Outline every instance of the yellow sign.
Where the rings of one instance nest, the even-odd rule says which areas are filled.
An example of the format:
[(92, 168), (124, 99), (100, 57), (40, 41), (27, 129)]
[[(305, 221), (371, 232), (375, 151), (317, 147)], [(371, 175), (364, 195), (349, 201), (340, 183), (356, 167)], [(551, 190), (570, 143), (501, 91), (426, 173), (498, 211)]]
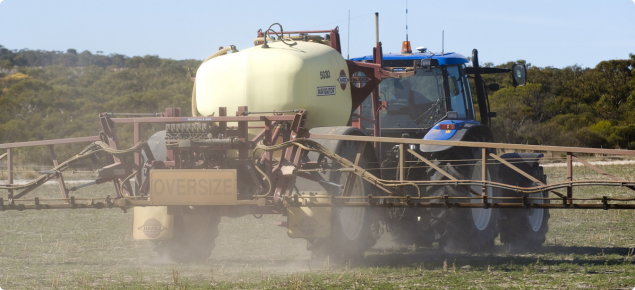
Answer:
[(150, 202), (154, 205), (235, 205), (237, 198), (237, 187), (236, 170), (232, 169), (211, 169), (207, 170), (191, 169), (181, 169), (179, 170), (152, 170), (150, 174)]

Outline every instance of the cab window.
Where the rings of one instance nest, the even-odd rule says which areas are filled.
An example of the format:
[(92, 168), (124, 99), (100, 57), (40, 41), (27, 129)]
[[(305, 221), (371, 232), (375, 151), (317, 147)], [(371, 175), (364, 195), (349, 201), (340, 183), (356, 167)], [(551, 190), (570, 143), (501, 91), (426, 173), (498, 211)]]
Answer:
[(384, 79), (380, 84), (379, 88), (381, 101), (386, 101), (388, 105), (388, 109), (380, 112), (382, 128), (427, 128), (435, 123), (446, 114), (446, 106), (444, 99), (443, 73), (441, 68), (434, 68), (429, 71), (422, 69), (417, 69), (417, 73), (412, 76), (404, 78), (396, 78)]
[[(428, 71), (421, 68), (417, 69), (417, 74), (404, 78), (390, 78), (382, 80), (379, 87), (379, 100), (387, 102), (387, 109), (379, 111), (381, 125), (382, 129), (429, 128), (445, 117), (448, 111), (456, 111), (459, 119), (473, 119), (474, 115), (469, 87), (465, 73), (461, 66), (449, 66), (435, 67)], [(367, 98), (362, 105), (362, 115), (372, 119), (372, 113), (371, 98)], [(373, 125), (370, 121), (362, 120), (362, 125), (367, 128)]]
[(465, 91), (464, 79), (463, 79), (458, 66), (448, 66), (447, 69), (448, 89), (449, 103), (450, 110), (458, 112), (458, 118), (464, 119), (468, 119), (468, 112), (469, 108), (466, 96), (468, 96)]

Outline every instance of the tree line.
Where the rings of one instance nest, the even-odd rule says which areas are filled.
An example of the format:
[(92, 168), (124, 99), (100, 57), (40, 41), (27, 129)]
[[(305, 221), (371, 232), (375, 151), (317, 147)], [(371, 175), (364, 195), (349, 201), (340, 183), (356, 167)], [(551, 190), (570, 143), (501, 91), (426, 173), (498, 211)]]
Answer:
[[(86, 51), (79, 53), (72, 48), (66, 51), (10, 50), (0, 45), (0, 143), (99, 135), (100, 128), (97, 116), (102, 112), (123, 112), (148, 113), (161, 112), (167, 107), (180, 107), (183, 114), (189, 115), (192, 85), (187, 68), (195, 69), (201, 64), (199, 60), (172, 60), (150, 55), (130, 57), (118, 54), (102, 55)], [(492, 130), (497, 142), (570, 146), (635, 149), (635, 78), (633, 74), (635, 55), (630, 54), (628, 59), (603, 61), (593, 68), (585, 68), (575, 65), (563, 68), (535, 67), (523, 60), (497, 65), (487, 63), (482, 66), (509, 68), (516, 63), (526, 64), (529, 83), (522, 87), (513, 87), (510, 74), (483, 75), (486, 83), (500, 83), (501, 90), (489, 93), (491, 110), (497, 112), (498, 117), (492, 119)], [(25, 160), (40, 163), (48, 153), (45, 148), (28, 151), (36, 154), (26, 154)], [(131, 140), (132, 128), (125, 127), (119, 131), (122, 140)], [(62, 155), (68, 157), (78, 152), (77, 147), (70, 146)], [(143, 128), (146, 135), (161, 128)]]
[(630, 54), (628, 59), (602, 61), (593, 68), (585, 68), (575, 65), (560, 69), (551, 67), (535, 67), (524, 61), (510, 62), (496, 67), (511, 68), (514, 63), (525, 63), (527, 67), (528, 84), (522, 87), (513, 87), (510, 75), (488, 75), (484, 78), (486, 83), (495, 82), (501, 84), (501, 89), (490, 94), (490, 104), (492, 111), (497, 111), (498, 117), (492, 119), (492, 130), (498, 142), (603, 148), (635, 149), (635, 76), (633, 72), (635, 65), (635, 54)]
[[(190, 114), (191, 93), (193, 84), (188, 76), (188, 66), (196, 70), (202, 61), (194, 60), (179, 60), (164, 59), (152, 55), (129, 57), (117, 54), (99, 55), (85, 51), (79, 54), (71, 48), (66, 52), (30, 50), (9, 50), (0, 45), (0, 144), (16, 142), (98, 135), (101, 131), (98, 114), (103, 112), (148, 113), (163, 112), (166, 107), (180, 107), (183, 114)], [(20, 160), (44, 165), (49, 161), (47, 148), (36, 147), (22, 150)], [(72, 146), (60, 146), (60, 159), (67, 158), (79, 152), (86, 144)], [(118, 131), (124, 146), (132, 146), (132, 126), (125, 126)], [(162, 128), (144, 127), (144, 134), (148, 135)]]
[(14, 66), (27, 67), (41, 67), (55, 65), (60, 65), (68, 67), (81, 67), (95, 65), (105, 69), (109, 66), (125, 67), (127, 58), (126, 56), (119, 54), (102, 55), (100, 51), (94, 54), (87, 50), (80, 53), (75, 49), (69, 49), (65, 52), (59, 51), (49, 51), (24, 49), (20, 50), (10, 50), (0, 44), (0, 67), (7, 69)]

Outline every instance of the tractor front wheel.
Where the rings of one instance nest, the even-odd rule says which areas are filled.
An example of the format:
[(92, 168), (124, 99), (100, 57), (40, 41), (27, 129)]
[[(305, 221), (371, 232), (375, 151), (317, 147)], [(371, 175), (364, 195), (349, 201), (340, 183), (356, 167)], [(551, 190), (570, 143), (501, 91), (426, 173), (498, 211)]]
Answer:
[[(550, 215), (548, 208), (533, 208), (529, 209), (506, 209), (502, 211), (502, 218), (500, 222), (501, 241), (513, 251), (532, 251), (539, 247), (545, 242), (548, 229), (548, 222)], [(528, 173), (536, 178), (546, 184), (546, 177), (543, 172), (542, 167), (536, 166), (526, 173)], [(541, 197), (548, 198), (548, 192), (546, 191), (527, 195), (528, 197), (539, 198)], [(519, 181), (523, 186), (531, 187), (539, 185), (528, 180), (524, 179)], [(549, 203), (548, 199), (541, 200), (532, 199), (531, 202), (536, 203)]]
[[(435, 232), (440, 248), (447, 252), (454, 253), (487, 251), (494, 246), (494, 241), (498, 234), (499, 209), (495, 208), (474, 208), (470, 209), (452, 208), (445, 209), (431, 209), (431, 224)], [(453, 154), (444, 156), (445, 161), (440, 160), (436, 162), (443, 164), (442, 169), (459, 180), (482, 180), (482, 163), (479, 150), (471, 150), (460, 148)], [(478, 194), (482, 193), (482, 187), (478, 185), (470, 186), (442, 186), (431, 192), (432, 196), (469, 197), (475, 197), (470, 202), (475, 203), (481, 202), (480, 196), (474, 195), (469, 189)], [(495, 164), (487, 165), (487, 180), (497, 180), (498, 168)], [(500, 196), (499, 189), (487, 186), (486, 192), (489, 197)], [(443, 174), (436, 172), (432, 175), (431, 180), (448, 179)], [(451, 202), (461, 202), (455, 200)]]

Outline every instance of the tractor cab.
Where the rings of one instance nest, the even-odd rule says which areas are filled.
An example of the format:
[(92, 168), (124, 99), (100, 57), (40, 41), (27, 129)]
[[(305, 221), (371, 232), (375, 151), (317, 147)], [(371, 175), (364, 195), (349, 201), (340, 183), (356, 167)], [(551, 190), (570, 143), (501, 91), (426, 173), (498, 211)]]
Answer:
[[(416, 70), (414, 75), (402, 78), (387, 78), (382, 80), (377, 91), (365, 100), (353, 115), (358, 117), (358, 126), (365, 129), (371, 134), (375, 132), (384, 137), (404, 137), (435, 140), (461, 140), (462, 136), (455, 136), (460, 129), (466, 130), (475, 127), (488, 127), (490, 118), (496, 113), (490, 112), (481, 74), (494, 73), (506, 73), (513, 70), (514, 84), (523, 85), (525, 81), (525, 67), (517, 64), (513, 69), (481, 68), (478, 63), (477, 51), (473, 50), (471, 67), (468, 58), (455, 52), (443, 53), (428, 52), (424, 47), (417, 48), (417, 52), (411, 53), (409, 42), (405, 43), (401, 54), (382, 54), (382, 67), (389, 71), (396, 72)], [(476, 90), (480, 119), (477, 121), (468, 75), (476, 80)], [(351, 59), (358, 62), (373, 62), (373, 55)], [(495, 84), (487, 87), (491, 90), (497, 88)], [(380, 130), (373, 130), (374, 125), (379, 125)]]
[[(468, 61), (464, 56), (455, 53), (435, 54), (428, 52), (408, 54), (387, 54), (383, 56), (383, 65), (386, 69), (394, 71), (417, 70), (414, 75), (404, 78), (389, 78), (382, 81), (379, 87), (379, 100), (383, 105), (380, 109), (379, 114), (382, 136), (391, 137), (396, 137), (406, 133), (421, 135), (428, 131), (441, 120), (448, 119), (448, 112), (453, 119), (467, 121), (474, 120), (475, 114), (465, 68)], [(367, 98), (362, 104), (361, 109), (363, 118), (361, 124), (366, 128), (373, 125), (369, 120), (373, 118), (372, 107), (372, 98)], [(372, 62), (372, 55), (360, 58), (355, 58), (353, 61)]]

